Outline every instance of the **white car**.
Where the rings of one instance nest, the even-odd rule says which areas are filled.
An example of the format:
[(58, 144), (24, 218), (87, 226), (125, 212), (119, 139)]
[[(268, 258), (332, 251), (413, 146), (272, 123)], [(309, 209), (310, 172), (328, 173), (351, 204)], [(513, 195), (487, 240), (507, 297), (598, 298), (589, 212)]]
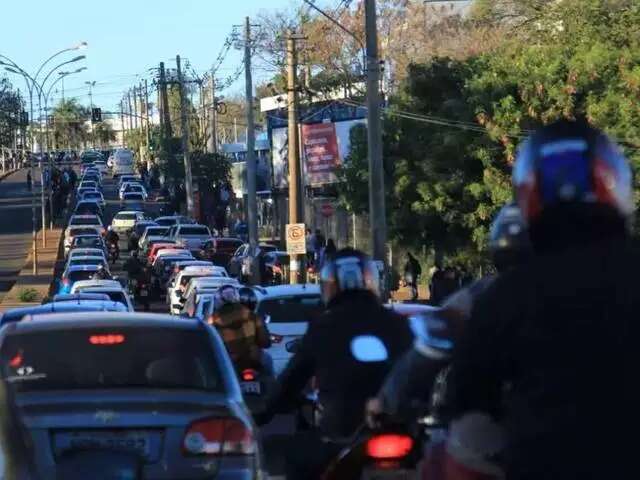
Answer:
[(127, 232), (134, 228), (135, 222), (145, 219), (144, 213), (139, 211), (120, 211), (113, 218), (111, 226), (118, 234)]
[(152, 262), (152, 267), (155, 267), (156, 263), (161, 259), (168, 257), (178, 257), (183, 258), (186, 260), (196, 260), (193, 256), (190, 251), (182, 249), (175, 249), (169, 248), (171, 249), (165, 249), (158, 251)]
[(135, 175), (131, 174), (124, 174), (126, 175), (121, 175), (118, 180), (118, 191), (123, 185), (124, 184), (130, 182), (141, 182), (141, 178)]
[(89, 225), (82, 225), (80, 226), (70, 226), (65, 230), (64, 245), (65, 254), (67, 254), (71, 248), (72, 243), (75, 236), (82, 235), (93, 235), (102, 236), (103, 228), (97, 226)]
[(204, 277), (210, 278), (217, 277), (228, 278), (228, 274), (223, 267), (210, 266), (191, 266), (185, 268), (177, 274), (173, 281), (167, 286), (167, 300), (169, 304), (171, 313), (175, 315), (179, 314), (184, 303), (184, 295), (192, 280), (197, 278)]
[[(178, 292), (181, 290), (175, 289), (173, 291), (176, 295), (169, 301), (173, 301), (177, 299), (177, 303), (170, 303), (170, 309), (173, 314), (180, 314), (187, 300), (196, 294), (201, 293), (206, 290), (213, 291), (224, 285), (232, 284), (239, 286), (238, 281), (231, 277), (213, 276), (191, 278), (181, 296)], [(174, 285), (179, 285), (176, 281)]]
[(152, 239), (159, 239), (164, 238), (170, 232), (170, 227), (153, 225), (154, 226), (148, 226), (140, 238), (138, 244), (140, 250), (144, 251), (148, 242)]
[(106, 233), (103, 223), (99, 216), (95, 215), (72, 215), (68, 223), (68, 227), (86, 226), (100, 227), (102, 234)]
[(128, 149), (121, 148), (116, 150), (113, 154), (114, 158), (112, 165), (112, 172), (114, 177), (122, 175), (133, 175), (134, 171), (134, 155), (132, 151)]
[(134, 306), (129, 296), (118, 281), (112, 280), (85, 280), (74, 282), (70, 294), (81, 293), (103, 293), (108, 295), (111, 300), (119, 302), (126, 306), (129, 312), (134, 312)]
[(147, 200), (148, 194), (145, 188), (142, 184), (135, 182), (127, 182), (123, 183), (119, 189), (119, 196), (120, 200), (124, 200), (124, 193), (142, 193), (144, 200)]
[(272, 345), (267, 351), (273, 360), (275, 375), (279, 375), (285, 367), (292, 355), (286, 348), (289, 343), (300, 338), (306, 333), (309, 322), (321, 314), (324, 310), (324, 305), (321, 296), (320, 286), (316, 284), (303, 284), (301, 285), (282, 285), (256, 289), (258, 300), (257, 313), (262, 316), (270, 332)]
[(204, 320), (212, 313), (215, 300), (215, 292), (206, 290), (202, 293), (198, 293), (189, 301), (184, 306), (181, 315), (197, 318), (201, 320)]
[(101, 174), (105, 174), (109, 168), (104, 160), (94, 160), (94, 165), (96, 168), (100, 173)]

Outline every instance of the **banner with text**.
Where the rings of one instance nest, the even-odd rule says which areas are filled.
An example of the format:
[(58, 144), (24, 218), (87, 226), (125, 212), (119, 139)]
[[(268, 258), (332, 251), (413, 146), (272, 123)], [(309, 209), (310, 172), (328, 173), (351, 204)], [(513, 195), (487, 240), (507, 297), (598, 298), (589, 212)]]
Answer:
[(333, 123), (320, 123), (318, 124), (306, 124), (302, 125), (302, 142), (305, 159), (306, 175), (308, 185), (317, 185), (336, 182), (336, 169), (340, 163), (340, 157), (338, 147), (335, 124)]

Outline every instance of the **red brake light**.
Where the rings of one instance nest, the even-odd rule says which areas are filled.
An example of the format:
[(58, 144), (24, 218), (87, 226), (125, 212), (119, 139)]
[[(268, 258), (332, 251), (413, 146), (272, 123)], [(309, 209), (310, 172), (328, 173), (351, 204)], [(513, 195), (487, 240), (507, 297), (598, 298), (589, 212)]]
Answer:
[(105, 334), (101, 335), (93, 335), (89, 337), (89, 342), (94, 345), (111, 345), (122, 344), (125, 340), (125, 336), (121, 334)]
[(270, 338), (272, 343), (278, 344), (282, 342), (283, 340), (283, 336), (275, 334), (270, 334)]
[(241, 372), (241, 377), (243, 381), (253, 381), (256, 379), (257, 373), (255, 370), (251, 369), (246, 369)]
[(223, 455), (230, 454), (234, 455), (243, 454), (249, 455), (255, 453), (255, 447), (252, 432), (243, 422), (237, 419), (210, 418), (194, 422), (188, 429), (183, 440), (183, 451), (189, 455)]
[(64, 278), (62, 281), (62, 282), (65, 286), (69, 286), (70, 284), (70, 280), (68, 278)]
[(20, 367), (22, 365), (23, 359), (22, 352), (18, 352), (9, 362), (9, 365), (14, 368)]
[(375, 436), (368, 440), (366, 447), (366, 452), (369, 457), (377, 459), (390, 459), (401, 458), (407, 455), (411, 450), (413, 446), (413, 440), (410, 436), (398, 434), (384, 434), (382, 435)]

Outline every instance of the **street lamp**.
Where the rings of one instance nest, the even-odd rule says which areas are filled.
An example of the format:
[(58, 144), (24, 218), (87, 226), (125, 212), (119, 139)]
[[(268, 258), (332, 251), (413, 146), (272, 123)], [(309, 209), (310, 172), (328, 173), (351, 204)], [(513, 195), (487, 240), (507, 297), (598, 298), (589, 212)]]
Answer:
[[(52, 86), (59, 81), (61, 81), (62, 93), (62, 102), (64, 102), (64, 77), (65, 77), (72, 74), (78, 73), (82, 71), (87, 70), (87, 67), (82, 67), (73, 71), (64, 71), (58, 72), (59, 77), (60, 76), (57, 80), (53, 82)], [(47, 97), (48, 97), (51, 90), (51, 86), (47, 95)], [(46, 96), (45, 98), (45, 106), (46, 104)], [(45, 108), (46, 110), (46, 105)]]
[[(38, 96), (39, 119), (40, 127), (40, 134), (42, 131), (42, 100), (44, 96), (43, 88), (46, 82), (53, 72), (64, 65), (82, 60), (86, 57), (83, 55), (77, 56), (70, 60), (59, 64), (50, 71), (42, 82), (38, 83), (37, 79), (44, 68), (48, 63), (56, 57), (66, 52), (86, 49), (85, 48), (89, 45), (85, 42), (81, 42), (75, 46), (58, 51), (49, 57), (42, 63), (33, 77), (20, 67), (15, 62), (5, 55), (0, 55), (0, 65), (5, 66), (5, 70), (15, 74), (21, 75), (24, 79), (29, 92), (30, 108), (30, 117), (32, 122), (34, 117), (33, 112), (33, 89), (36, 89)], [(37, 275), (37, 223), (36, 216), (35, 197), (32, 195), (32, 215), (33, 237), (33, 273)], [(42, 188), (41, 194), (42, 206), (43, 247), (46, 247), (46, 234), (45, 217), (46, 207), (44, 199), (44, 170), (41, 168)], [(34, 139), (33, 132), (31, 129), (32, 150), (34, 146)], [(33, 179), (33, 162), (30, 162), (31, 175)], [(42, 153), (42, 141), (38, 143), (40, 153)], [(51, 157), (49, 157), (49, 170), (51, 173)], [(53, 222), (51, 217), (50, 228), (53, 229)], [(51, 203), (51, 190), (49, 196)]]

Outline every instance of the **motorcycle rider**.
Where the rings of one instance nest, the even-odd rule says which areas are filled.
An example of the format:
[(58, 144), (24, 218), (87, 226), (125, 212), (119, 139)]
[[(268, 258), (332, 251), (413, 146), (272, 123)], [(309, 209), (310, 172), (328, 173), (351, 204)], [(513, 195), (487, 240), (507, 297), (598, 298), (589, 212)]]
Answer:
[[(440, 375), (450, 362), (450, 351), (440, 349), (437, 340), (461, 335), (470, 317), (474, 302), (496, 279), (498, 275), (488, 275), (447, 297), (437, 313), (420, 318), (414, 318), (410, 321), (416, 337), (413, 348), (397, 362), (376, 399), (368, 403), (367, 412), (371, 424), (375, 423), (374, 416), (383, 413), (409, 421), (417, 414), (410, 407), (423, 408), (431, 393), (436, 380), (445, 380)], [(488, 242), (490, 256), (498, 274), (502, 274), (528, 261), (532, 253), (526, 225), (517, 205), (510, 203), (502, 207), (492, 224)], [(438, 318), (449, 324), (441, 330), (438, 325)], [(423, 378), (422, 382), (414, 382), (414, 378)], [(422, 320), (428, 325), (420, 325)]]
[(143, 271), (144, 264), (140, 260), (137, 251), (133, 251), (130, 255), (129, 259), (124, 263), (123, 268), (127, 273), (129, 281), (135, 286), (140, 278)]
[[(507, 479), (521, 480), (538, 479), (635, 478), (635, 443), (626, 441), (635, 433), (634, 413), (638, 406), (634, 366), (638, 364), (638, 324), (636, 318), (640, 305), (635, 282), (640, 265), (640, 256), (629, 240), (634, 207), (632, 171), (617, 145), (600, 131), (583, 122), (562, 120), (538, 130), (520, 148), (514, 168), (513, 181), (516, 198), (528, 225), (536, 260), (499, 277), (474, 304), (472, 317), (456, 346), (448, 391), (454, 416), (476, 411), (487, 412), (509, 428), (505, 453)], [(616, 389), (603, 388), (602, 381)], [(622, 441), (597, 441), (618, 438)]]
[(96, 271), (92, 276), (92, 280), (102, 280), (109, 279), (111, 278), (109, 273), (105, 267), (103, 266), (105, 265), (99, 264)]
[(105, 240), (110, 252), (112, 248), (115, 249), (115, 258), (117, 259), (119, 255), (119, 237), (117, 233), (110, 225), (105, 236)]
[(309, 479), (318, 478), (326, 466), (362, 424), (365, 403), (379, 388), (394, 361), (411, 346), (412, 334), (406, 319), (383, 306), (378, 295), (379, 273), (374, 263), (362, 252), (352, 249), (344, 249), (337, 252), (333, 258), (324, 264), (320, 273), (322, 293), (327, 309), (320, 317), (311, 322), (294, 355), (281, 375), (273, 395), (268, 399), (264, 413), (256, 416), (257, 423), (267, 423), (275, 413), (286, 412), (295, 407), (299, 396), (314, 375), (319, 387), (319, 406), (321, 413), (318, 430), (297, 433), (287, 459), (287, 479)]
[(237, 287), (233, 285), (224, 285), (217, 290), (214, 300), (215, 310), (209, 318), (208, 323), (215, 326), (223, 340), (234, 365), (239, 371), (248, 368), (263, 368), (263, 350), (272, 346), (269, 333), (261, 318), (241, 302), (241, 298)]

